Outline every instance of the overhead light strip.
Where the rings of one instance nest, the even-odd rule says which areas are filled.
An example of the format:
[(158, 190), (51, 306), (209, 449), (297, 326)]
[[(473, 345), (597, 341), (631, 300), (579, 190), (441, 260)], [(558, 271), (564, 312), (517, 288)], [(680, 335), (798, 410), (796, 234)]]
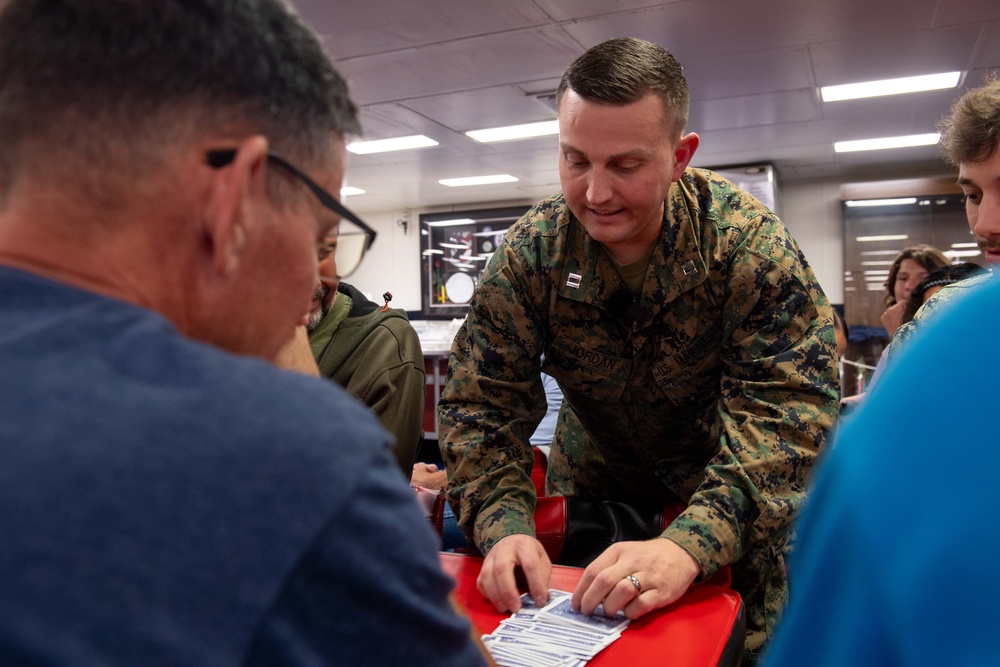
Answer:
[(457, 187), (481, 185), (516, 182), (520, 180), (515, 177), (507, 174), (499, 174), (497, 175), (492, 175), (473, 177), (442, 179), (438, 181), (441, 184), (450, 187)]
[(917, 198), (890, 198), (886, 199), (860, 200), (848, 200), (844, 202), (846, 207), (877, 207), (882, 206), (909, 205), (917, 202)]
[(525, 139), (558, 134), (558, 120), (549, 121), (469, 131), (464, 134), (481, 143), (489, 143)]
[(925, 134), (912, 135), (834, 142), (834, 149), (836, 153), (911, 147), (937, 144), (940, 138), (940, 133), (929, 133)]
[(888, 241), (905, 240), (909, 238), (907, 234), (901, 234), (897, 235), (864, 236), (859, 236), (854, 239), (858, 242), (873, 242)]
[(438, 142), (423, 135), (409, 136), (380, 140), (357, 142), (347, 145), (347, 150), (356, 154), (370, 154), (437, 146)]
[(957, 86), (961, 76), (961, 71), (950, 72), (856, 83), (821, 87), (821, 96), (824, 102), (828, 102), (884, 96), (953, 88)]

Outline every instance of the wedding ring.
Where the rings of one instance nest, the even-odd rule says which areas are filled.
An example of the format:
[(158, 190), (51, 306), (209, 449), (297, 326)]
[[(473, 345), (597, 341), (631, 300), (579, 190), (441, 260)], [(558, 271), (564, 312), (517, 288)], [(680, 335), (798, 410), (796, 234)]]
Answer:
[(633, 575), (628, 575), (625, 577), (635, 588), (635, 595), (633, 599), (641, 594), (642, 590), (641, 584), (637, 578)]

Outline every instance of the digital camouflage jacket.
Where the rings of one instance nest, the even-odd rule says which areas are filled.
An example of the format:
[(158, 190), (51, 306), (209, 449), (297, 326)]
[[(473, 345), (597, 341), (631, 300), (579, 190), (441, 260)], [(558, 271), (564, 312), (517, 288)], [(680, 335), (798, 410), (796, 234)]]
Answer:
[[(512, 226), (488, 264), (452, 348), (448, 379), (439, 403), (441, 447), (449, 472), (449, 497), (461, 525), (484, 553), (509, 533), (533, 534), (534, 491), (528, 475), (533, 456), (527, 439), (544, 411), (539, 357), (545, 353), (544, 371), (557, 378), (565, 397), (560, 432), (550, 454), (547, 488), (549, 493), (645, 503), (681, 499), (689, 506), (662, 534), (687, 550), (701, 565), (703, 578), (734, 562), (734, 586), (745, 596), (750, 630), (760, 633), (773, 624), (786, 591), (782, 552), (790, 521), (803, 500), (807, 477), (840, 407), (831, 309), (803, 255), (778, 218), (756, 199), (710, 171), (688, 169), (668, 194), (661, 240), (652, 257), (641, 295), (633, 298), (604, 252), (569, 211), (561, 194), (539, 203)], [(748, 649), (763, 642), (762, 635), (747, 642)]]
[(895, 333), (889, 346), (886, 364), (895, 363), (901, 352), (907, 348), (916, 334), (921, 331), (944, 311), (953, 306), (956, 301), (967, 296), (970, 291), (991, 280), (993, 276), (992, 271), (984, 274), (974, 276), (945, 286), (927, 300), (910, 321), (900, 326)]

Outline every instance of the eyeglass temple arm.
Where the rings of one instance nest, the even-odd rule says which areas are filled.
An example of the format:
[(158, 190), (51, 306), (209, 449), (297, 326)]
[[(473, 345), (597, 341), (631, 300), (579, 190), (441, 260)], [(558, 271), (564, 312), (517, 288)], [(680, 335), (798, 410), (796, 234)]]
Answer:
[[(376, 231), (321, 188), (306, 174), (278, 154), (268, 151), (268, 158), (302, 180), (305, 185), (309, 188), (326, 207), (332, 210), (342, 217), (347, 219), (362, 229), (366, 236), (365, 252), (370, 249), (377, 235)], [(232, 149), (209, 151), (206, 159), (208, 164), (214, 168), (220, 168), (232, 162), (236, 154), (236, 150)]]

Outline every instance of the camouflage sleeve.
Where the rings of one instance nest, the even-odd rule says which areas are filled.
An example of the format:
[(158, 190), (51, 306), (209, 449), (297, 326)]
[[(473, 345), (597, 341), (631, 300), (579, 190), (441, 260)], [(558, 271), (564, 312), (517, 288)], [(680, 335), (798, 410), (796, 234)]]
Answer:
[(540, 373), (541, 333), (537, 295), (542, 288), (540, 268), (525, 265), (505, 240), (487, 265), (470, 305), (469, 312), (453, 343), (449, 363), (448, 378), (438, 404), (440, 448), (449, 476), (448, 496), (463, 531), (484, 554), (501, 538), (516, 533), (534, 535), (533, 518), (536, 497), (530, 477), (532, 454), (529, 438), (544, 414), (546, 405)]
[(959, 299), (967, 294), (969, 290), (990, 279), (990, 274), (972, 277), (962, 281), (945, 286), (927, 300), (916, 313), (911, 321), (905, 323), (898, 328), (889, 346), (886, 362), (887, 366), (895, 362), (901, 351), (908, 347), (917, 333), (921, 331), (943, 311), (950, 307)]
[(689, 551), (701, 564), (704, 577), (745, 556), (749, 547), (767, 540), (782, 540), (804, 497), (807, 478), (826, 436), (840, 411), (832, 309), (793, 239), (774, 218), (745, 229), (729, 259), (729, 281), (724, 293), (722, 354), (724, 365), (718, 411), (720, 433), (719, 446), (692, 494), (687, 508), (663, 534)]

